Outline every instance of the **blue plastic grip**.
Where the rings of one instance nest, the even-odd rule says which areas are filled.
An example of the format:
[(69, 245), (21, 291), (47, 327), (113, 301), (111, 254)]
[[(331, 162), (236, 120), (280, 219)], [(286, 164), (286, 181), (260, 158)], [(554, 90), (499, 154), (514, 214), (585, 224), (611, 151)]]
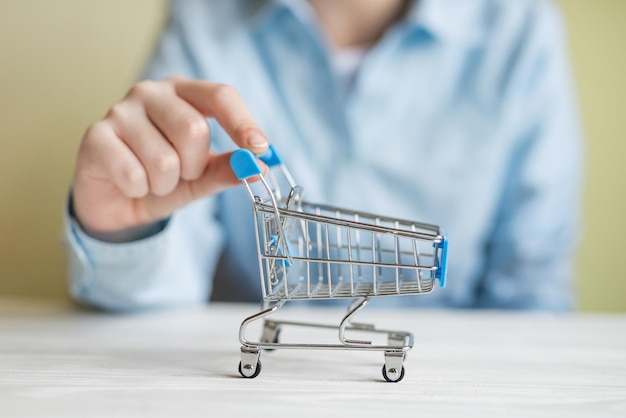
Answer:
[(276, 151), (273, 145), (269, 145), (268, 149), (265, 153), (258, 156), (258, 158), (270, 168), (276, 166), (283, 164), (282, 160)]
[(262, 174), (262, 170), (256, 160), (259, 159), (270, 168), (276, 166), (283, 164), (282, 160), (276, 151), (273, 145), (269, 145), (268, 149), (264, 154), (256, 155), (246, 149), (239, 149), (233, 152), (230, 158), (230, 164), (233, 171), (239, 180), (243, 180), (254, 176)]
[(448, 238), (446, 233), (443, 233), (443, 237), (442, 241), (438, 245), (438, 247), (441, 248), (441, 257), (437, 271), (435, 272), (435, 276), (439, 281), (440, 287), (444, 288), (446, 284), (447, 271), (448, 257)]
[(242, 180), (262, 174), (262, 170), (256, 160), (256, 156), (250, 151), (246, 149), (238, 149), (231, 154), (230, 163), (232, 169), (238, 179)]

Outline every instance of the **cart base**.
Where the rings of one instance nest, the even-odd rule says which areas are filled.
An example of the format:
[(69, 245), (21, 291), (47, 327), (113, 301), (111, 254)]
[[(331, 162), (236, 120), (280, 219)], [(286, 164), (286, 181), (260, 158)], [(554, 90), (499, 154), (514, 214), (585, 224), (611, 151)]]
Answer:
[[(258, 376), (261, 369), (260, 356), (261, 350), (288, 349), (354, 350), (383, 351), (384, 355), (383, 378), (389, 382), (398, 382), (403, 379), (405, 373), (403, 364), (407, 351), (413, 347), (414, 338), (412, 333), (401, 331), (376, 329), (373, 324), (353, 323), (350, 319), (368, 303), (369, 298), (358, 298), (353, 301), (339, 326), (312, 323), (276, 320), (265, 320), (260, 341), (250, 341), (245, 338), (246, 329), (250, 323), (266, 317), (277, 311), (284, 305), (284, 301), (279, 301), (271, 305), (266, 302), (262, 311), (245, 319), (240, 327), (241, 357), (239, 372), (243, 377), (253, 378)], [(283, 326), (295, 326), (333, 329), (338, 331), (339, 344), (281, 343), (279, 337)], [(345, 334), (347, 330), (387, 335), (387, 345), (374, 345), (372, 341), (348, 339)]]

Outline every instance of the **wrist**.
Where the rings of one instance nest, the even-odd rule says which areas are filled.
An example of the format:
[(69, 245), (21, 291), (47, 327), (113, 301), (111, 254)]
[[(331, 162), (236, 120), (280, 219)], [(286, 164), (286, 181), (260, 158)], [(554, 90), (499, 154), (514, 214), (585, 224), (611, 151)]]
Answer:
[(77, 218), (74, 218), (82, 230), (89, 236), (97, 240), (109, 243), (126, 243), (140, 240), (148, 238), (157, 234), (163, 230), (167, 224), (167, 220), (159, 221), (151, 224), (138, 226), (115, 231), (97, 231), (91, 230), (82, 226)]
[(151, 223), (113, 230), (104, 231), (91, 228), (82, 223), (80, 218), (76, 213), (74, 205), (73, 194), (70, 190), (68, 202), (68, 211), (71, 218), (75, 221), (77, 225), (87, 236), (103, 242), (112, 243), (126, 243), (141, 240), (155, 235), (162, 231), (167, 225), (170, 219), (168, 218)]

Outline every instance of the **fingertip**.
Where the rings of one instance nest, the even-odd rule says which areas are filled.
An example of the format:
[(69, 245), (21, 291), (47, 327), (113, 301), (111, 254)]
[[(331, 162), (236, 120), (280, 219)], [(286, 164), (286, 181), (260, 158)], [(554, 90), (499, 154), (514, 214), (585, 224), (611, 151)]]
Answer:
[(258, 154), (267, 151), (269, 144), (268, 140), (262, 134), (258, 132), (253, 130), (247, 135), (246, 142), (250, 150)]

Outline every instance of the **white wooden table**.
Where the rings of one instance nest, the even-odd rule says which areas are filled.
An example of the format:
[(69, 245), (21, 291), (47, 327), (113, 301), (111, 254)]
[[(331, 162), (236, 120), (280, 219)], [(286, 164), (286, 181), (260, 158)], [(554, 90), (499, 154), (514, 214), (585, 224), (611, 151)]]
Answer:
[[(406, 376), (401, 383), (385, 383), (381, 374), (383, 355), (379, 352), (312, 351), (278, 350), (261, 354), (262, 372), (256, 379), (242, 379), (237, 372), (239, 356), (238, 328), (242, 318), (256, 311), (256, 306), (215, 304), (202, 308), (133, 315), (115, 315), (81, 311), (67, 304), (0, 298), (0, 417), (191, 417), (268, 416), (327, 417), (345, 414), (350, 417), (389, 416), (434, 417), (626, 417), (626, 315), (553, 315), (492, 312), (450, 312), (365, 309), (357, 318), (387, 327), (411, 330), (416, 334), (416, 345), (405, 360)], [(285, 307), (282, 317), (316, 319), (333, 324), (342, 314), (342, 310), (305, 308), (294, 305)], [(300, 338), (326, 339), (327, 335), (284, 329), (281, 339)]]

